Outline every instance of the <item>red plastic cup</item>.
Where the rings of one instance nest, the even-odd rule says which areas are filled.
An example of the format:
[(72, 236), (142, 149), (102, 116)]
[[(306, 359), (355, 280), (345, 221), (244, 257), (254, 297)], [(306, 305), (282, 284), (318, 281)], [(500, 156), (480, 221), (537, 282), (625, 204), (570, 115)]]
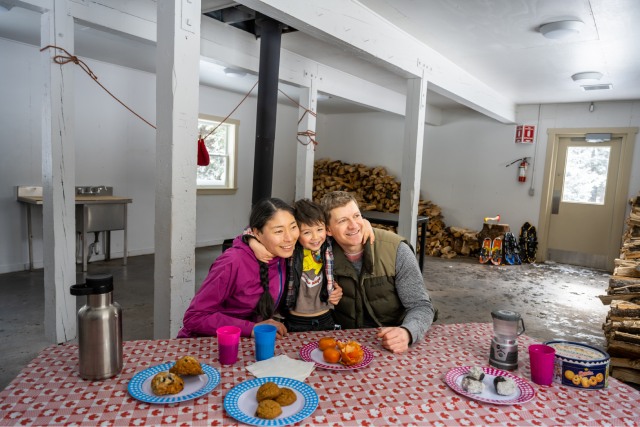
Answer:
[(238, 353), (241, 329), (234, 326), (225, 326), (219, 328), (216, 330), (218, 342), (218, 351), (220, 363), (224, 365), (233, 365), (238, 359)]
[(535, 383), (541, 385), (551, 385), (553, 378), (555, 366), (555, 349), (550, 346), (542, 344), (534, 344), (529, 346), (530, 365), (531, 375), (531, 380)]

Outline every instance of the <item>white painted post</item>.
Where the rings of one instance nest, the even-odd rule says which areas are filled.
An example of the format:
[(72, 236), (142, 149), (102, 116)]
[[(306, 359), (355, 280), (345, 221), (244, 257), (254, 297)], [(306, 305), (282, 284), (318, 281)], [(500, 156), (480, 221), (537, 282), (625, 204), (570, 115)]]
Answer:
[[(42, 106), (42, 175), (43, 197), (43, 253), (45, 300), (44, 326), (47, 339), (55, 343), (61, 343), (76, 338), (76, 297), (70, 295), (70, 286), (76, 283), (75, 248), (75, 152), (74, 129), (74, 64), (59, 65), (53, 62), (53, 56), (65, 53), (49, 47), (41, 53), (43, 70), (44, 92)], [(41, 15), (41, 46), (54, 45), (64, 48), (73, 55), (74, 49), (74, 33), (73, 18), (67, 13), (67, 0), (55, 0), (52, 4), (53, 9), (45, 12)]]
[(157, 3), (157, 73), (156, 88), (157, 122), (155, 238), (154, 305), (154, 335), (155, 339), (175, 337), (180, 329), (184, 314), (195, 292), (196, 175), (197, 141), (197, 127), (199, 96), (200, 18), (200, 0), (164, 0)]
[[(297, 143), (295, 201), (304, 198), (312, 199), (313, 186), (314, 148), (315, 146), (307, 136), (298, 136), (299, 140), (309, 144)], [(315, 87), (315, 78), (310, 78), (310, 87), (305, 90), (301, 88), (299, 102), (301, 106), (307, 108), (313, 112), (317, 112), (317, 91)], [(316, 117), (309, 112), (305, 112), (305, 108), (299, 108), (299, 117), (303, 117), (298, 126), (298, 132), (304, 132), (311, 131), (315, 136), (316, 128)]]
[(408, 239), (415, 249), (416, 247), (417, 234), (416, 223), (418, 209), (423, 150), (427, 83), (424, 78), (413, 78), (407, 80), (407, 92), (402, 165), (399, 222), (398, 233)]

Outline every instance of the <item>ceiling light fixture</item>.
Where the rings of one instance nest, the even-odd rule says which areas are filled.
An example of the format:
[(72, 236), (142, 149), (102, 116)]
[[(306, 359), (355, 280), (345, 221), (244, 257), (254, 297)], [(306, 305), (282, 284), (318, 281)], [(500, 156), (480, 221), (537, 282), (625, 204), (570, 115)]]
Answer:
[(584, 22), (577, 20), (564, 20), (542, 24), (538, 30), (545, 38), (552, 39), (564, 39), (578, 34), (584, 26)]
[(601, 72), (593, 71), (590, 71), (586, 72), (581, 72), (573, 74), (571, 77), (573, 81), (584, 83), (586, 81), (598, 81), (602, 78), (603, 74)]
[(242, 77), (246, 76), (247, 73), (243, 71), (227, 67), (223, 70), (226, 75), (230, 77)]
[(585, 85), (581, 85), (582, 90), (585, 91), (604, 90), (608, 90), (612, 89), (612, 84), (608, 83), (604, 84), (599, 84)]

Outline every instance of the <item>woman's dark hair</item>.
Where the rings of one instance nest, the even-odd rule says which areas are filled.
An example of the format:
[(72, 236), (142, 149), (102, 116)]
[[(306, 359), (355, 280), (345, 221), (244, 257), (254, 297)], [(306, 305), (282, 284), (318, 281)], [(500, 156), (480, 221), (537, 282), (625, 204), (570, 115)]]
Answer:
[[(280, 199), (276, 198), (271, 198), (267, 199), (263, 199), (253, 206), (250, 216), (249, 225), (252, 229), (262, 230), (265, 225), (277, 212), (282, 210), (288, 212), (294, 217), (294, 210), (291, 206)], [(268, 264), (259, 261), (260, 267), (260, 281), (263, 288), (263, 292), (254, 310), (254, 314), (264, 320), (271, 318), (274, 312), (274, 302), (269, 290)]]

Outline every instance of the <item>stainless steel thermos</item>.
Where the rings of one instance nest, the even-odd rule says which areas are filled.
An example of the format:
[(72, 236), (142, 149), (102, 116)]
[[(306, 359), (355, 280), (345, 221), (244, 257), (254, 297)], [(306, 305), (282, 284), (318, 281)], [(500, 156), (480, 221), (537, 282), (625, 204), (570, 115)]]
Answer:
[(122, 309), (113, 299), (113, 275), (87, 275), (86, 283), (71, 285), (71, 294), (76, 296), (87, 295), (87, 302), (78, 312), (77, 316), (79, 351), (79, 374), (83, 379), (92, 380), (97, 380), (109, 378), (118, 374), (122, 368)]

